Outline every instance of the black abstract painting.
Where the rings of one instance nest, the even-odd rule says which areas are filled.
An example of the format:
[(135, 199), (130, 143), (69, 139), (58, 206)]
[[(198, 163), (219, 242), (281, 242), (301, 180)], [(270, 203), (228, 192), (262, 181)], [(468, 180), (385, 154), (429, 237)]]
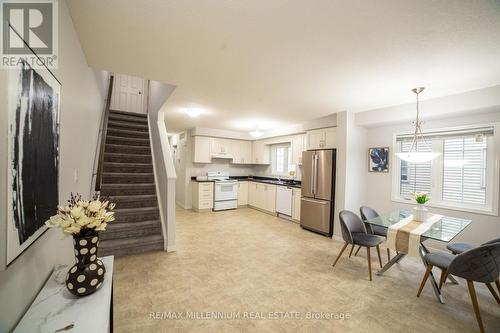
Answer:
[(53, 80), (49, 82), (26, 62), (22, 62), (17, 78), (17, 95), (12, 101), (10, 117), (10, 153), (11, 157), (10, 176), (11, 193), (10, 197), (11, 213), (11, 222), (15, 227), (20, 247), (26, 242), (41, 228), (45, 227), (44, 223), (54, 212), (58, 204), (59, 147), (59, 92), (60, 86), (54, 86)]
[(388, 160), (389, 160), (389, 147), (379, 147), (377, 148), (369, 148), (369, 171), (374, 172), (388, 172), (389, 168)]

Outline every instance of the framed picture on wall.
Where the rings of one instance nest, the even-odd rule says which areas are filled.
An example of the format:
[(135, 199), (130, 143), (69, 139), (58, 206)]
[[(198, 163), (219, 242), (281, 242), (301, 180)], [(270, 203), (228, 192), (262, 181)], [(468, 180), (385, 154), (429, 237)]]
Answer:
[(61, 84), (48, 68), (34, 68), (22, 57), (18, 63), (17, 68), (9, 70), (8, 78), (7, 115), (8, 122), (7, 175), (7, 198), (6, 240), (5, 259), (0, 262), (0, 269), (5, 268), (43, 234), (47, 229), (45, 222), (55, 213), (59, 200), (59, 156), (60, 144), (59, 140)]
[(376, 172), (389, 173), (389, 147), (375, 147), (373, 148), (369, 148), (369, 153), (368, 151), (369, 157), (369, 172)]

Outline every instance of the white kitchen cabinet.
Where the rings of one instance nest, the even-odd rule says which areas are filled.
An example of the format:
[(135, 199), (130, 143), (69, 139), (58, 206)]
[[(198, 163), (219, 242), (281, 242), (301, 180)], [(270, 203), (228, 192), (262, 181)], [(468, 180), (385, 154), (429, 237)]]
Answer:
[(250, 204), (249, 203), (249, 182), (247, 181), (239, 181), (238, 184), (238, 206), (242, 206)]
[(305, 149), (305, 135), (301, 134), (292, 137), (291, 145), (292, 151), (292, 164), (298, 165), (302, 165), (302, 153)]
[(301, 196), (301, 189), (299, 188), (294, 188), (292, 198), (293, 196), (292, 209), (292, 219), (298, 221), (300, 221), (300, 216)]
[(235, 164), (251, 164), (252, 162), (252, 142), (250, 141), (236, 140), (232, 140), (231, 144), (233, 157), (232, 163)]
[(193, 138), (193, 163), (211, 163), (211, 137), (195, 136)]
[(193, 210), (198, 211), (202, 211), (211, 210), (213, 207), (213, 201), (214, 203), (213, 195), (214, 187), (213, 189), (214, 183), (212, 182), (192, 182), (192, 200)]
[(255, 164), (270, 164), (270, 146), (261, 141), (254, 141), (252, 145), (252, 163)]
[(307, 150), (316, 149), (321, 149), (336, 148), (336, 127), (326, 128), (313, 130), (306, 132)]
[(271, 213), (276, 213), (276, 185), (264, 184), (265, 201), (263, 207), (263, 209)]
[(256, 182), (249, 182), (249, 205), (251, 206), (270, 213), (276, 213), (276, 185), (262, 183)]
[(214, 154), (220, 154), (231, 153), (232, 151), (231, 146), (232, 140), (228, 139), (218, 138), (212, 138), (211, 143), (211, 153)]
[(254, 182), (249, 182), (248, 185), (248, 203), (250, 206), (257, 207), (258, 205), (257, 201), (258, 195), (257, 193), (258, 183)]

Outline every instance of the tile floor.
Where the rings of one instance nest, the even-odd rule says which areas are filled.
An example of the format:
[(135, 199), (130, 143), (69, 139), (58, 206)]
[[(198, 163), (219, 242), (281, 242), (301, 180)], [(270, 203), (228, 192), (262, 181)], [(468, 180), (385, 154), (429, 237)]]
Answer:
[[(426, 286), (420, 298), (415, 297), (424, 269), (419, 259), (405, 259), (381, 277), (375, 275), (372, 282), (368, 281), (365, 251), (360, 251), (359, 257), (348, 259), (347, 252), (333, 269), (331, 264), (341, 247), (342, 243), (301, 229), (297, 224), (248, 208), (242, 208), (237, 210), (213, 213), (196, 213), (179, 209), (177, 213), (177, 251), (172, 253), (155, 252), (116, 259), (114, 286), (114, 332), (293, 332), (478, 332), (466, 285), (462, 279), (459, 285), (447, 285), (444, 289), (445, 305), (438, 304), (430, 285)], [(481, 311), (487, 332), (500, 332), (500, 309), (484, 285), (478, 285), (477, 289)], [(344, 315), (344, 319), (306, 319), (311, 313), (327, 316)], [(373, 251), (373, 268), (378, 269), (376, 252)], [(203, 318), (226, 315), (226, 319), (208, 320)], [(152, 312), (157, 312), (161, 319), (152, 319)], [(188, 315), (196, 315), (199, 319), (186, 319)], [(387, 259), (383, 248), (382, 254), (384, 263)]]

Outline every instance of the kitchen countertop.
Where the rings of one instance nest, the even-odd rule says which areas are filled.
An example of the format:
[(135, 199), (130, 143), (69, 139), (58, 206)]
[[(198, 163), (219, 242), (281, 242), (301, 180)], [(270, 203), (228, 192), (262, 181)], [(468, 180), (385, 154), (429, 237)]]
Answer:
[[(245, 176), (233, 176), (235, 177), (230, 177), (228, 178), (240, 181), (250, 181), (269, 184), (282, 186), (286, 186), (296, 188), (301, 188), (301, 182), (299, 181), (295, 181), (294, 184), (290, 184), (285, 181), (278, 181), (278, 179), (277, 178), (269, 177), (255, 176), (251, 177)], [(196, 177), (191, 177), (192, 181), (201, 182), (214, 182), (210, 180), (197, 180)]]

